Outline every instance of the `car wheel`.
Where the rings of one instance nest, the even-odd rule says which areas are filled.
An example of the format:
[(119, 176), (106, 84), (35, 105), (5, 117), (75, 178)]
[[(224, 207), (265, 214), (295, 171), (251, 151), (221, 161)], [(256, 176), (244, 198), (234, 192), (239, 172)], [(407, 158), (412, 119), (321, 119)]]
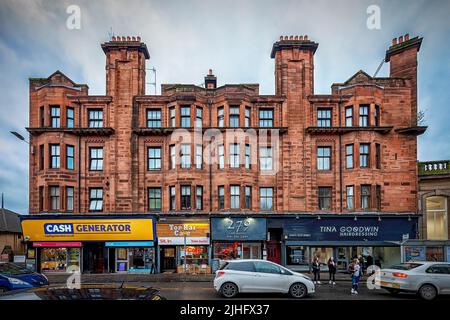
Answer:
[(435, 287), (433, 285), (429, 284), (424, 284), (426, 285), (421, 286), (418, 293), (421, 298), (425, 300), (431, 300), (435, 299), (437, 295), (437, 291)]
[(295, 283), (290, 287), (289, 292), (289, 294), (294, 298), (303, 298), (307, 295), (308, 291), (306, 285), (305, 285), (302, 283)]
[(231, 282), (226, 282), (221, 286), (220, 291), (221, 295), (226, 298), (231, 298), (235, 297), (238, 293), (238, 289), (237, 285)]

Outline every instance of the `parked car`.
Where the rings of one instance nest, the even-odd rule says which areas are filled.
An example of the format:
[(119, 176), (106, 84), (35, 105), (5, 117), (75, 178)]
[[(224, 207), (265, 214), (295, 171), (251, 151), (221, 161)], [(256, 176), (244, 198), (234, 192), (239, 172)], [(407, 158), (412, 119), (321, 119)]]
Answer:
[(47, 285), (49, 284), (47, 277), (45, 275), (37, 273), (13, 263), (7, 262), (0, 262), (0, 293), (3, 292), (12, 290), (32, 288)]
[(431, 300), (435, 298), (439, 295), (450, 294), (450, 263), (440, 262), (431, 262), (411, 261), (406, 263), (402, 263), (380, 271), (380, 286), (393, 294), (397, 294), (401, 292), (411, 292), (416, 293), (422, 298), (426, 300)]
[(225, 263), (216, 273), (214, 281), (214, 289), (226, 298), (233, 298), (239, 293), (263, 293), (267, 292), (280, 293), (288, 293), (295, 298), (302, 298), (315, 292), (315, 286), (309, 277), (299, 273), (294, 272), (282, 266), (272, 262), (264, 260), (232, 260)]

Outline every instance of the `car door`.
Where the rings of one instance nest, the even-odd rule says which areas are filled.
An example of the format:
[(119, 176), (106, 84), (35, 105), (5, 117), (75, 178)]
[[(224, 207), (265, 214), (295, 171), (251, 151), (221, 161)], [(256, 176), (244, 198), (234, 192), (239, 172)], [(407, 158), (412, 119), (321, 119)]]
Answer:
[(442, 294), (450, 294), (450, 264), (436, 264), (430, 267), (425, 271), (429, 274), (433, 281), (440, 290), (441, 295)]
[(242, 261), (240, 262), (236, 262), (230, 263), (226, 269), (229, 274), (231, 280), (236, 283), (239, 287), (241, 292), (252, 292), (257, 291), (256, 286), (258, 282), (258, 278), (256, 276), (254, 263), (250, 261)]
[(256, 261), (255, 266), (256, 280), (257, 278), (256, 288), (258, 292), (286, 292), (287, 280), (288, 282), (287, 275), (283, 274), (280, 267), (275, 264), (265, 261)]

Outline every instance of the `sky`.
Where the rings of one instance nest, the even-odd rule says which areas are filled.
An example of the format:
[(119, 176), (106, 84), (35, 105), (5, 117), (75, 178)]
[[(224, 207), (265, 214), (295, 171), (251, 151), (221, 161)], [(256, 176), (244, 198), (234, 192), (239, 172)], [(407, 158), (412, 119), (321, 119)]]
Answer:
[[(429, 126), (425, 134), (418, 138), (418, 157), (420, 161), (450, 159), (450, 24), (448, 20), (450, 1), (444, 0), (386, 1), (366, 0), (309, 1), (221, 0), (169, 0), (163, 1), (125, 0), (121, 1), (35, 0), (2, 0), (0, 4), (0, 192), (4, 194), (5, 207), (26, 215), (28, 207), (28, 145), (11, 135), (9, 131), (17, 131), (27, 137), (29, 98), (28, 77), (47, 77), (55, 71), (60, 70), (76, 82), (89, 84), (91, 94), (105, 94), (105, 56), (99, 45), (108, 40), (111, 34), (140, 36), (147, 45), (151, 56), (146, 68), (156, 68), (157, 94), (161, 83), (188, 83), (200, 85), (209, 68), (213, 69), (220, 85), (227, 83), (260, 83), (260, 94), (274, 94), (274, 62), (270, 57), (271, 46), (282, 35), (306, 35), (320, 44), (315, 56), (315, 94), (329, 94), (331, 83), (344, 82), (360, 69), (373, 76), (393, 38), (407, 33), (424, 38), (419, 55), (418, 94), (418, 109), (425, 111), (425, 124)], [(79, 28), (69, 28), (73, 11), (66, 12), (71, 5), (79, 6)], [(373, 22), (374, 13), (366, 10), (372, 5), (379, 7), (379, 26), (366, 22)], [(389, 65), (383, 64), (377, 76), (388, 76)], [(147, 82), (154, 82), (153, 72), (147, 71)], [(154, 94), (154, 86), (147, 84), (146, 94)]]

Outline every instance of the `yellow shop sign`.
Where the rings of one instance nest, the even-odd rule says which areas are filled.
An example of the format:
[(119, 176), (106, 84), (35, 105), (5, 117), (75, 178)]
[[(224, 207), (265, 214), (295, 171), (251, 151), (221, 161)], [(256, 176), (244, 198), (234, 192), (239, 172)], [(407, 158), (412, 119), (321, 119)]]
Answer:
[(87, 241), (108, 241), (153, 240), (154, 236), (153, 221), (150, 217), (146, 219), (95, 219), (47, 220), (27, 219), (22, 221), (22, 228), (24, 237), (28, 241), (66, 241), (70, 240)]

